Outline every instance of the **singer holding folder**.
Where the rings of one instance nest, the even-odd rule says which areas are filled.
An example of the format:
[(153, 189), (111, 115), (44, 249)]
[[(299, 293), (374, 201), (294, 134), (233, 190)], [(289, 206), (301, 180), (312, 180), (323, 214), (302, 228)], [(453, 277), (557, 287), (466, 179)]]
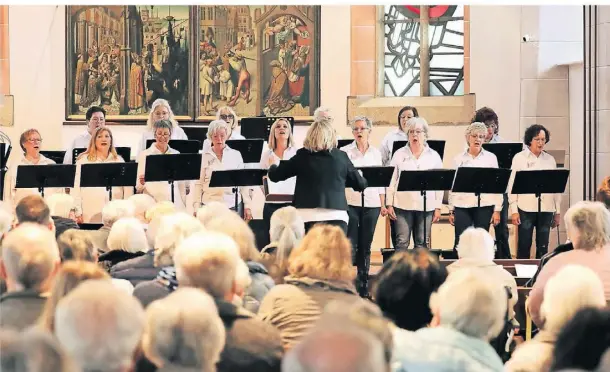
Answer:
[[(231, 187), (226, 187), (210, 188), (209, 185), (214, 170), (225, 170), (244, 169), (244, 162), (240, 152), (229, 147), (226, 143), (230, 132), (229, 125), (223, 120), (214, 120), (209, 124), (207, 136), (211, 143), (210, 148), (202, 154), (201, 171), (201, 176), (199, 180), (194, 182), (193, 193), (195, 199), (193, 202), (193, 208), (190, 212), (195, 213), (200, 206), (213, 201), (217, 201), (225, 203), (231, 210), (235, 210), (235, 196)], [(248, 221), (252, 219), (252, 215), (250, 207), (251, 201), (250, 195), (248, 187), (239, 187), (238, 202), (243, 200), (244, 206), (244, 219)]]
[[(286, 119), (280, 118), (272, 124), (268, 141), (268, 149), (263, 152), (260, 163), (260, 169), (267, 169), (272, 165), (278, 165), (280, 161), (290, 159), (295, 155), (297, 150), (294, 145), (294, 141), (290, 123)], [(267, 179), (268, 193), (272, 194), (293, 195), (295, 190), (296, 178), (292, 177), (287, 180), (275, 183)], [(263, 210), (263, 221), (265, 232), (269, 231), (271, 217), (276, 210), (291, 205), (291, 203), (276, 201), (267, 201), (266, 199)], [(268, 237), (267, 233), (264, 237)]]
[[(357, 252), (361, 251), (364, 258), (363, 266), (358, 266), (357, 285), (358, 292), (362, 295), (368, 294), (368, 280), (370, 264), (371, 247), (377, 222), (380, 214), (384, 216), (388, 213), (385, 207), (385, 187), (369, 187), (364, 192), (364, 207), (362, 203), (362, 196), (351, 188), (345, 190), (348, 207), (348, 236), (352, 244), (352, 264), (357, 265)], [(344, 146), (341, 150), (347, 153), (348, 157), (356, 167), (375, 166), (382, 166), (382, 159), (380, 151), (369, 144), (369, 137), (372, 130), (372, 123), (369, 118), (362, 116), (357, 116), (350, 123), (355, 141), (348, 145)], [(360, 234), (362, 228), (362, 241), (359, 240)], [(361, 211), (363, 216), (361, 221)]]
[[(167, 201), (171, 201), (171, 187), (168, 181), (148, 182), (145, 181), (146, 159), (148, 155), (171, 154), (179, 154), (180, 152), (168, 146), (172, 134), (173, 126), (171, 121), (167, 120), (159, 120), (153, 124), (153, 133), (155, 141), (149, 148), (141, 152), (138, 156), (138, 167), (137, 172), (138, 178), (136, 182), (136, 189), (137, 193), (143, 193), (151, 196), (156, 202)], [(178, 192), (174, 199), (174, 204), (178, 210), (184, 210), (186, 203), (186, 196), (187, 182), (178, 180), (175, 184)]]
[(292, 158), (277, 165), (272, 165), (269, 169), (268, 176), (271, 181), (276, 182), (283, 181), (296, 176), (296, 182), (293, 205), (299, 212), (304, 222), (307, 231), (317, 223), (324, 223), (341, 227), (346, 234), (349, 218), (347, 212), (348, 206), (345, 194), (345, 188), (350, 187), (357, 191), (363, 191), (368, 184), (349, 159), (346, 153), (337, 148), (338, 142), (335, 130), (332, 125), (332, 119), (323, 119), (313, 123), (308, 130), (303, 145)]
[[(500, 212), (502, 208), (502, 195), (486, 194), (481, 194), (481, 204), (478, 208), (478, 199), (476, 195), (472, 193), (458, 193), (450, 192), (449, 197), (449, 205), (450, 213), (449, 222), (455, 226), (455, 231), (454, 250), (459, 242), (459, 237), (468, 227), (472, 226), (489, 231), (490, 220), (493, 221), (494, 226), (500, 222)], [(456, 169), (460, 167), (485, 167), (498, 168), (498, 164), (497, 157), (492, 153), (483, 149), (482, 145), (485, 141), (487, 134), (487, 127), (482, 123), (476, 122), (469, 125), (466, 130), (465, 137), (468, 147), (464, 152), (460, 153), (454, 158), (454, 162)]]
[(444, 191), (426, 191), (427, 204), (424, 212), (423, 196), (420, 192), (410, 191), (397, 191), (401, 171), (407, 171), (437, 169), (443, 169), (443, 163), (439, 154), (428, 146), (427, 142), (428, 134), (428, 125), (425, 119), (417, 117), (408, 120), (406, 124), (406, 130), (408, 134), (408, 144), (396, 151), (392, 158), (390, 165), (396, 168), (391, 183), (387, 191), (388, 216), (395, 221), (396, 233), (396, 248), (402, 250), (408, 249), (412, 234), (415, 248), (430, 248), (430, 240), (432, 223), (438, 222), (441, 215), (440, 210), (443, 198)]
[[(74, 186), (74, 193), (75, 203), (78, 209), (77, 214), (77, 218), (85, 223), (102, 223), (101, 211), (109, 199), (108, 191), (103, 187), (80, 187), (81, 170), (82, 164), (96, 163), (119, 162), (124, 162), (124, 159), (118, 155), (115, 149), (112, 133), (108, 127), (99, 127), (93, 135), (89, 143), (87, 150), (79, 156), (76, 162), (76, 170)], [(133, 187), (112, 187), (112, 200), (125, 199), (133, 194)]]

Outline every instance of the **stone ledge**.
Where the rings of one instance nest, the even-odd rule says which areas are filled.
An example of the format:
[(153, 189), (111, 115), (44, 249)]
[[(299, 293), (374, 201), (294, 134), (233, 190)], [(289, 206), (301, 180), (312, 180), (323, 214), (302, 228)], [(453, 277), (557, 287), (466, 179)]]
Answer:
[(413, 106), (417, 108), (421, 117), (425, 118), (430, 125), (464, 125), (469, 124), (476, 110), (476, 100), (475, 93), (461, 96), (406, 97), (383, 97), (361, 96), (347, 96), (347, 117), (352, 118), (356, 116), (366, 116), (370, 118), (375, 126), (396, 126), (397, 114), (400, 109), (405, 106)]

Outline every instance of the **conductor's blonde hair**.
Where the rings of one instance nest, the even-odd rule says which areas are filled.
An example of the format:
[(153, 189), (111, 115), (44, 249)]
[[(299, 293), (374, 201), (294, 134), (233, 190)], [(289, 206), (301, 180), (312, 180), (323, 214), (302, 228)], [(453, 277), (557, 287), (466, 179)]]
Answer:
[(312, 152), (329, 151), (338, 146), (338, 142), (335, 130), (332, 126), (332, 121), (323, 120), (315, 122), (311, 125), (307, 132), (306, 137), (302, 146)]

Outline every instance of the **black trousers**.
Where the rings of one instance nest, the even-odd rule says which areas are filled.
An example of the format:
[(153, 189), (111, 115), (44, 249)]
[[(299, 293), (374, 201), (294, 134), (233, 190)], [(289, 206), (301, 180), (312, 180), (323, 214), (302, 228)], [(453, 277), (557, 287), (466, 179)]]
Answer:
[(500, 216), (500, 223), (496, 226), (494, 226), (495, 236), (497, 249), (495, 259), (508, 259), (512, 258), (511, 255), (509, 243), (508, 215), (509, 206), (508, 205), (508, 195), (504, 193), (504, 197), (502, 209)]
[(329, 220), (327, 221), (317, 221), (305, 222), (305, 230), (306, 234), (312, 227), (318, 224), (325, 224), (340, 227), (344, 232), (347, 236), (348, 228), (348, 226), (346, 222), (342, 220)]
[(483, 207), (464, 208), (454, 207), (454, 222), (455, 232), (454, 249), (457, 248), (460, 235), (469, 227), (473, 226), (477, 228), (481, 228), (488, 231), (494, 208), (493, 206), (487, 206)]
[[(352, 265), (357, 266), (358, 278), (363, 287), (367, 285), (370, 266), (371, 246), (380, 212), (380, 208), (358, 207), (348, 206), (349, 223), (348, 226), (348, 236), (352, 245)], [(361, 219), (361, 212), (363, 209), (363, 216)]]
[(521, 223), (518, 227), (518, 238), (517, 259), (529, 259), (534, 228), (536, 229), (536, 258), (540, 259), (548, 251), (549, 237), (554, 215), (554, 212), (541, 212), (538, 216), (538, 212), (526, 212), (518, 209)]
[(263, 210), (263, 228), (266, 233), (264, 242), (266, 243), (260, 248), (264, 247), (270, 243), (270, 238), (269, 234), (270, 230), (270, 221), (272, 216), (274, 212), (281, 208), (286, 207), (292, 205), (289, 203), (265, 203)]

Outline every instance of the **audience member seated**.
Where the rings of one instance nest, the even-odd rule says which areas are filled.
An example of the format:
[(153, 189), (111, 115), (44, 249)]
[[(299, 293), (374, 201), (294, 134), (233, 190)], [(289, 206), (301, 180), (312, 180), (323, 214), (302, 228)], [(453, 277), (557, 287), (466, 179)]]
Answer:
[(85, 231), (73, 229), (69, 229), (60, 236), (57, 240), (61, 261), (64, 262), (70, 260), (94, 262), (97, 262), (98, 256), (97, 250), (93, 244), (89, 233)]
[(164, 297), (177, 288), (177, 284), (173, 258), (175, 249), (184, 239), (197, 232), (203, 231), (205, 229), (196, 218), (186, 213), (177, 213), (172, 215), (164, 216), (160, 225), (153, 251), (143, 256), (125, 262), (125, 264), (132, 262), (133, 266), (125, 268), (120, 271), (114, 271), (112, 276), (131, 280), (140, 280), (134, 291), (134, 296), (146, 307), (153, 301)]
[(25, 223), (32, 223), (41, 225), (51, 230), (55, 229), (48, 205), (40, 195), (30, 195), (23, 198), (17, 205), (15, 209), (16, 223), (17, 225)]
[(384, 348), (382, 343), (368, 332), (356, 326), (336, 328), (329, 329), (316, 328), (291, 350), (286, 355), (282, 363), (282, 372), (387, 372), (389, 368), (384, 356)]
[(411, 333), (409, 337), (395, 339), (394, 358), (398, 363), (394, 371), (442, 371), (447, 372), (456, 371), (503, 371), (503, 362), (494, 349), (490, 346), (489, 341), (498, 335), (504, 325), (507, 297), (505, 291), (501, 291), (480, 272), (464, 270), (451, 274), (435, 294), (431, 296), (430, 307), (434, 316), (430, 326)]
[(289, 349), (296, 345), (310, 330), (319, 318), (325, 306), (331, 301), (335, 300), (343, 302), (345, 306), (349, 306), (358, 301), (364, 301), (358, 296), (353, 282), (355, 275), (352, 265), (351, 256), (351, 244), (341, 228), (324, 224), (320, 224), (313, 227), (305, 236), (301, 244), (292, 251), (288, 263), (288, 275), (285, 279), (285, 284), (278, 285), (271, 289), (261, 303), (258, 314), (259, 318), (279, 328), (285, 350)]
[(122, 218), (131, 217), (135, 217), (135, 205), (130, 200), (113, 200), (104, 205), (102, 212), (102, 222), (103, 226), (97, 230), (90, 231), (93, 242), (100, 255), (108, 251), (107, 241), (111, 228), (115, 222)]
[(184, 371), (188, 368), (193, 371), (215, 372), (217, 363), (224, 347), (226, 338), (224, 325), (218, 314), (218, 310), (213, 298), (202, 290), (185, 287), (177, 290), (165, 298), (153, 302), (146, 310), (146, 323), (142, 343), (143, 354), (158, 367), (157, 371)]
[(150, 195), (146, 194), (135, 194), (131, 196), (127, 199), (134, 204), (135, 209), (135, 213), (134, 217), (138, 219), (141, 224), (145, 225), (149, 224), (146, 218), (146, 213), (149, 209), (154, 207), (156, 204), (155, 200)]
[(601, 308), (605, 306), (604, 288), (597, 274), (590, 269), (583, 266), (567, 265), (561, 269), (547, 281), (544, 290), (545, 294), (541, 307), (541, 314), (545, 320), (544, 327), (533, 339), (522, 344), (517, 348), (506, 365), (506, 370), (516, 372), (549, 372), (553, 359), (553, 353), (559, 332), (569, 320), (573, 318), (579, 310), (590, 306)]
[(259, 252), (256, 247), (256, 242), (254, 234), (246, 222), (236, 213), (230, 211), (230, 213), (225, 213), (209, 220), (204, 225), (205, 229), (209, 231), (214, 231), (226, 234), (234, 240), (238, 246), (241, 259), (247, 264), (250, 273), (251, 283), (244, 294), (243, 301), (245, 309), (257, 314), (261, 302), (265, 296), (275, 284), (264, 265), (258, 262), (259, 256)]
[(85, 371), (107, 372), (130, 371), (134, 363), (135, 352), (140, 342), (144, 327), (145, 317), (143, 309), (136, 299), (122, 290), (115, 287), (108, 279), (88, 280), (79, 285), (58, 303), (56, 307), (54, 333), (65, 350), (78, 365)]
[(5, 236), (1, 249), (0, 276), (6, 281), (7, 292), (0, 297), (0, 327), (22, 330), (34, 324), (41, 314), (50, 285), (60, 263), (59, 250), (53, 233), (46, 228), (32, 223), (23, 223)]
[(560, 254), (550, 259), (541, 271), (530, 293), (526, 306), (534, 322), (539, 328), (543, 328), (543, 320), (540, 313), (540, 307), (544, 297), (544, 290), (547, 280), (564, 266), (570, 264), (575, 264), (588, 267), (598, 274), (605, 288), (606, 301), (610, 301), (610, 212), (602, 203), (583, 201), (575, 204), (567, 211), (564, 217), (568, 238), (574, 246), (574, 250)]
[(606, 207), (606, 208), (610, 209), (610, 175), (602, 180), (596, 195), (596, 201), (602, 202)]
[(4, 329), (0, 330), (0, 351), (0, 371), (7, 372), (27, 372), (31, 371), (46, 372), (76, 372), (80, 370), (64, 351), (59, 343), (50, 333), (34, 328), (30, 328), (20, 333), (14, 330), (10, 330)]
[(107, 243), (108, 251), (100, 256), (98, 260), (103, 267), (108, 271), (116, 264), (127, 260), (141, 256), (148, 252), (150, 249), (143, 225), (138, 219), (131, 217), (122, 218), (115, 222), (112, 227), (108, 236)]
[(44, 330), (53, 333), (55, 322), (55, 312), (58, 302), (84, 281), (91, 279), (110, 279), (109, 275), (98, 266), (91, 262), (70, 260), (62, 264), (53, 281), (50, 292), (38, 321), (39, 326)]
[(152, 207), (147, 210), (145, 214), (145, 218), (147, 226), (146, 229), (146, 233), (149, 244), (149, 246), (154, 247), (155, 239), (162, 216), (173, 214), (177, 212), (177, 211), (173, 203), (164, 201), (157, 203)]
[(219, 218), (226, 213), (235, 213), (227, 207), (227, 205), (221, 202), (216, 201), (212, 201), (207, 203), (201, 207), (197, 210), (196, 215), (197, 219), (205, 226), (209, 221)]
[(608, 363), (610, 360), (610, 309), (602, 309), (595, 307), (585, 307), (577, 312), (562, 328), (557, 337), (553, 353), (552, 371), (557, 371), (571, 369), (580, 369), (590, 371), (596, 370), (601, 371), (610, 371), (610, 363), (603, 367), (602, 360), (604, 353), (608, 356)]
[(204, 290), (214, 297), (220, 317), (224, 323), (227, 335), (225, 347), (221, 355), (221, 359), (217, 365), (219, 372), (228, 371), (246, 371), (250, 372), (265, 371), (279, 371), (283, 352), (279, 333), (277, 329), (255, 318), (253, 314), (242, 307), (236, 306), (230, 302), (238, 290), (242, 290), (236, 282), (238, 266), (242, 260), (239, 256), (239, 248), (233, 239), (223, 234), (215, 232), (201, 232), (192, 235), (184, 240), (176, 249), (174, 256), (177, 280), (180, 286), (194, 287)]
[(272, 214), (270, 221), (270, 227), (269, 234), (271, 243), (261, 250), (261, 261), (268, 270), (270, 275), (276, 284), (280, 284), (284, 283), (284, 277), (288, 275), (287, 268), (288, 258), (293, 250), (301, 241), (305, 234), (304, 223), (297, 210), (291, 206), (287, 206), (279, 209)]
[(47, 204), (49, 208), (51, 217), (55, 227), (55, 234), (57, 239), (64, 231), (70, 229), (80, 229), (76, 221), (76, 205), (73, 197), (68, 194), (56, 193), (58, 194), (53, 194), (46, 199)]
[[(401, 329), (405, 330), (414, 331), (428, 326), (433, 318), (429, 305), (431, 294), (437, 291), (447, 278), (447, 272), (444, 266), (440, 265), (437, 257), (425, 249), (414, 249), (414, 250), (396, 252), (383, 266), (377, 275), (373, 288), (373, 297), (385, 316)], [(401, 331), (394, 328), (394, 338)]]
[(514, 326), (519, 327), (518, 322), (514, 319), (515, 313), (514, 308), (518, 301), (517, 283), (513, 275), (509, 272), (501, 265), (494, 263), (495, 251), (495, 246), (494, 241), (490, 234), (483, 229), (470, 227), (463, 232), (457, 248), (459, 259), (447, 267), (448, 273), (450, 274), (459, 270), (475, 270), (480, 271), (489, 281), (494, 280), (498, 285), (498, 290), (502, 290), (503, 286), (509, 288), (512, 295), (507, 309), (509, 317), (512, 321)]

